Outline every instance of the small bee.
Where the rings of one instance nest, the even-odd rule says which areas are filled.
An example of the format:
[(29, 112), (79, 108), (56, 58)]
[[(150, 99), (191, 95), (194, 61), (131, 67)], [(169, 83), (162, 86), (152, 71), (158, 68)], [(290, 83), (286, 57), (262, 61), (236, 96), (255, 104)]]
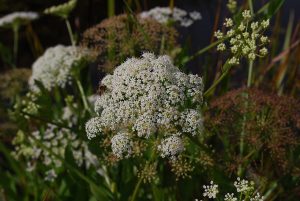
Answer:
[(98, 87), (97, 93), (101, 96), (107, 89), (107, 87), (101, 84), (100, 83), (99, 89)]

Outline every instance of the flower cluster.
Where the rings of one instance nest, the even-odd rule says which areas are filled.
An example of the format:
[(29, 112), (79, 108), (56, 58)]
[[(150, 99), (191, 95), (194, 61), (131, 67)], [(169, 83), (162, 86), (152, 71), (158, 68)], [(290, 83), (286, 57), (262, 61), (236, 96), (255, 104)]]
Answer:
[(254, 190), (254, 183), (243, 179), (242, 181), (240, 178), (237, 178), (237, 181), (234, 182), (234, 186), (235, 186), (238, 193), (242, 193), (247, 194)]
[[(268, 37), (263, 35), (263, 33), (269, 25), (269, 20), (255, 21), (251, 21), (252, 17), (249, 10), (245, 10), (242, 14), (243, 18), (241, 22), (235, 25), (231, 18), (226, 18), (224, 24), (225, 27), (229, 29), (226, 33), (223, 33), (219, 30), (214, 33), (215, 37), (220, 40), (224, 41), (218, 45), (217, 48), (218, 51), (224, 51), (229, 48), (231, 54), (231, 58), (229, 60), (229, 65), (238, 65), (240, 61), (240, 58), (244, 57), (252, 61), (257, 57), (263, 57), (267, 55), (268, 51), (266, 47), (265, 47), (268, 42)], [(225, 45), (225, 40), (229, 41), (229, 44)]]
[(226, 6), (227, 6), (228, 10), (232, 13), (234, 13), (237, 9), (237, 1), (235, 0), (228, 0), (228, 2)]
[(76, 47), (70, 46), (66, 46), (58, 45), (47, 49), (45, 53), (35, 61), (32, 67), (32, 75), (29, 80), (30, 88), (34, 91), (40, 91), (34, 80), (41, 82), (46, 89), (50, 90), (56, 86), (63, 88), (72, 80), (72, 76), (75, 71), (88, 59), (88, 51), (80, 49)]
[(15, 24), (26, 23), (30, 21), (34, 20), (38, 18), (38, 14), (34, 12), (15, 12), (10, 14), (9, 14), (1, 18), (0, 19), (0, 27), (13, 25)]
[[(96, 156), (89, 150), (87, 143), (81, 140), (76, 133), (72, 132), (69, 128), (65, 128), (59, 125), (48, 123), (45, 127), (45, 129), (37, 130), (33, 131), (29, 136), (25, 138), (25, 134), (21, 131), (19, 131), (13, 141), (15, 148), (14, 152), (12, 153), (15, 158), (20, 159), (24, 159), (27, 163), (27, 170), (30, 171), (37, 169), (37, 164), (41, 162), (46, 166), (47, 170), (45, 174), (45, 180), (53, 181), (60, 172), (61, 167), (63, 166), (61, 159), (65, 159), (65, 152), (68, 146), (74, 159), (78, 166), (85, 166), (85, 168), (91, 168), (89, 167), (99, 168), (98, 160)], [(70, 111), (69, 107), (66, 107), (62, 110), (67, 113), (62, 114), (61, 120), (75, 124), (77, 121), (75, 114)], [(44, 145), (42, 146), (35, 141), (37, 140)], [(73, 125), (68, 125), (71, 127)], [(76, 108), (76, 105), (73, 106)]]
[(152, 18), (161, 23), (165, 24), (169, 22), (175, 22), (180, 24), (180, 26), (187, 27), (191, 26), (194, 22), (195, 21), (199, 20), (202, 18), (200, 13), (196, 11), (191, 12), (189, 13), (186, 11), (175, 7), (172, 9), (168, 7), (156, 7), (152, 9), (151, 10), (140, 13), (141, 18)]
[[(218, 195), (219, 191), (218, 189), (218, 185), (216, 184), (212, 181), (211, 180), (210, 185), (204, 185), (203, 188), (204, 190), (203, 197), (207, 197), (210, 199), (214, 199), (228, 201), (246, 200), (255, 201), (262, 201), (265, 199), (259, 194), (261, 193), (256, 192), (254, 188), (254, 183), (246, 180), (242, 180), (239, 178), (236, 179), (238, 180), (234, 182), (234, 186), (236, 187), (237, 195), (233, 193), (227, 193), (224, 197), (223, 199), (219, 198)], [(198, 199), (194, 200), (198, 201)]]
[[(88, 148), (86, 143), (82, 142), (78, 139), (76, 134), (71, 132), (65, 128), (60, 128), (55, 125), (51, 124), (47, 124), (45, 131), (35, 131), (31, 133), (32, 136), (27, 137), (28, 141), (25, 140), (24, 132), (19, 132), (13, 142), (15, 146), (15, 150), (13, 154), (17, 159), (24, 158), (27, 163), (27, 170), (32, 171), (36, 169), (37, 162), (40, 161), (47, 167), (51, 174), (46, 174), (47, 180), (53, 180), (54, 178), (49, 178), (50, 175), (58, 175), (58, 169), (62, 166), (62, 162), (57, 156), (61, 158), (65, 158), (65, 150), (69, 144), (74, 158), (78, 166), (82, 166), (84, 162), (87, 168), (93, 165), (97, 164), (97, 160), (96, 156), (91, 153)], [(40, 141), (47, 149), (42, 149), (36, 142), (36, 140)]]
[(216, 198), (217, 194), (219, 193), (218, 186), (217, 184), (214, 184), (213, 180), (212, 182), (211, 180), (210, 185), (203, 185), (204, 191), (203, 196), (205, 197), (212, 198)]
[(158, 149), (161, 153), (161, 157), (163, 158), (167, 156), (169, 156), (172, 160), (173, 158), (173, 157), (184, 151), (184, 146), (183, 142), (181, 138), (175, 135), (171, 135), (173, 136), (167, 138), (163, 140), (162, 140), (161, 144), (158, 147)]
[(119, 134), (112, 137), (111, 141), (113, 153), (119, 158), (130, 155), (132, 143), (133, 139), (153, 139), (158, 140), (162, 143), (153, 149), (160, 151), (162, 157), (166, 157), (173, 159), (184, 150), (184, 146), (182, 138), (185, 135), (195, 135), (201, 133), (202, 129), (202, 117), (199, 108), (202, 103), (202, 97), (203, 87), (202, 78), (195, 75), (187, 75), (181, 72), (172, 62), (168, 56), (155, 57), (155, 55), (150, 53), (144, 53), (141, 59), (135, 58), (129, 59), (115, 69), (114, 74), (105, 76), (101, 82), (101, 87), (105, 89), (100, 97), (95, 104), (95, 110), (98, 116), (93, 118), (86, 123), (86, 130), (89, 140), (97, 135), (110, 132)]
[(67, 2), (56, 6), (53, 6), (49, 8), (45, 9), (44, 13), (47, 14), (55, 15), (66, 19), (69, 15), (70, 12), (75, 8), (77, 1), (78, 0), (71, 0)]

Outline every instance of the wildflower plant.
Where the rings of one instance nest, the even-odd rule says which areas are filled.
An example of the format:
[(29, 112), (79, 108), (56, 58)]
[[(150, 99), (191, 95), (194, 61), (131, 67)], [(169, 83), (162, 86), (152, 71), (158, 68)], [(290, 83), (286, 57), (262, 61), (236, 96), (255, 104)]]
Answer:
[(234, 23), (233, 19), (229, 18), (225, 18), (224, 27), (228, 30), (224, 32), (217, 30), (214, 35), (218, 40), (225, 40), (217, 46), (217, 50), (221, 52), (228, 50), (230, 57), (229, 62), (228, 60), (229, 65), (238, 65), (241, 58), (245, 58), (250, 61), (254, 61), (256, 57), (263, 57), (267, 55), (268, 51), (266, 47), (269, 41), (267, 36), (263, 35), (264, 31), (268, 28), (269, 24), (269, 19), (265, 20), (253, 21), (252, 18), (253, 17), (250, 12), (250, 10), (244, 10), (242, 13), (242, 20), (238, 23)]
[[(220, 194), (219, 187), (220, 186), (211, 181), (209, 185), (203, 185), (203, 197), (206, 197), (213, 200), (235, 201), (263, 201), (264, 199), (256, 189), (255, 191), (255, 186), (254, 182), (250, 182), (247, 180), (241, 179), (238, 177), (234, 184), (236, 191), (236, 193), (226, 193), (224, 197), (223, 198)], [(195, 201), (199, 201), (197, 198)]]
[(168, 56), (161, 56), (157, 57), (153, 54), (149, 53), (144, 53), (140, 59), (136, 58), (129, 59), (115, 69), (114, 73), (103, 78), (100, 87), (105, 88), (99, 99), (95, 102), (95, 111), (98, 116), (93, 118), (86, 123), (86, 132), (89, 139), (99, 136), (103, 138), (107, 137), (111, 138), (111, 149), (113, 154), (120, 159), (127, 158), (132, 155), (133, 145), (134, 141), (145, 141), (152, 153), (157, 153), (163, 158), (174, 160), (185, 150), (184, 141), (185, 138), (201, 135), (203, 126), (200, 108), (202, 104), (202, 96), (203, 86), (202, 79), (196, 75), (187, 75), (183, 73), (176, 67), (172, 63)]

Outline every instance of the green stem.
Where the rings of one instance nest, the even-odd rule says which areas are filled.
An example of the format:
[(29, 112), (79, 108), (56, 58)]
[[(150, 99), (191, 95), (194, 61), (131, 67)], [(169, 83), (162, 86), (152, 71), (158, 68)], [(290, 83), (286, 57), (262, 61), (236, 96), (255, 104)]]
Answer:
[(265, 199), (269, 198), (272, 193), (273, 193), (276, 188), (277, 188), (278, 184), (277, 182), (273, 182), (271, 185), (271, 186), (267, 192), (265, 193), (263, 197), (265, 198), (263, 199)]
[[(130, 201), (135, 201), (137, 196), (137, 194), (142, 182), (142, 177), (140, 177), (135, 187), (132, 195)], [(156, 153), (155, 155), (155, 151), (153, 151), (150, 158), (149, 162), (151, 162), (155, 159)]]
[(219, 40), (203, 48), (198, 51), (193, 55), (189, 57), (183, 61), (183, 65), (193, 60), (210, 49), (214, 47), (220, 43), (225, 40), (225, 38), (221, 40)]
[(247, 86), (248, 88), (251, 87), (252, 80), (253, 68), (253, 61), (251, 61), (249, 62), (248, 75)]
[[(245, 126), (247, 119), (246, 112), (244, 115), (243, 113), (242, 125), (242, 129), (240, 137), (240, 158), (242, 159), (244, 155), (244, 146), (245, 146), (244, 142), (245, 130)], [(246, 111), (248, 110), (248, 100), (249, 102), (248, 98), (249, 96), (247, 92), (245, 95), (245, 99), (246, 99), (244, 107), (245, 107)], [(238, 176), (242, 177), (243, 169), (242, 164), (239, 164), (238, 171)]]
[(160, 52), (160, 54), (161, 56), (164, 52), (165, 44), (165, 35), (163, 34), (161, 38)]
[(76, 42), (72, 31), (72, 29), (69, 21), (66, 17), (65, 21), (69, 35), (72, 46), (75, 46)]
[(115, 15), (115, 0), (108, 0), (108, 4), (106, 5), (108, 5), (107, 10), (108, 8), (108, 17), (111, 17)]
[(248, 0), (248, 2), (250, 10), (252, 17), (254, 14), (253, 4), (252, 0)]
[(142, 177), (140, 177), (135, 187), (134, 191), (130, 200), (131, 201), (135, 201), (136, 199), (137, 194), (142, 182)]
[(225, 62), (227, 63), (225, 63), (223, 68), (226, 70), (221, 74), (221, 75), (212, 85), (209, 89), (205, 91), (204, 96), (205, 97), (209, 96), (220, 82), (225, 78), (232, 66), (228, 64), (228, 61)]
[(19, 31), (19, 25), (15, 25), (13, 26), (14, 40), (13, 52), (14, 56), (14, 65), (13, 67), (15, 68), (17, 64), (18, 48)]
[(76, 80), (76, 83), (80, 92), (80, 93), (83, 103), (85, 110), (86, 110), (91, 113), (91, 110), (88, 104), (86, 95), (85, 94), (81, 83), (78, 78), (74, 79)]

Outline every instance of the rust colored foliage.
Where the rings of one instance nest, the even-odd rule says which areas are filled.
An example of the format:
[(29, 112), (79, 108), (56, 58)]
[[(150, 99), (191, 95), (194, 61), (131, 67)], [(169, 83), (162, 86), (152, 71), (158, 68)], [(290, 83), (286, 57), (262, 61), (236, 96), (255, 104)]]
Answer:
[(120, 64), (128, 57), (139, 56), (144, 52), (151, 52), (157, 54), (165, 54), (170, 53), (176, 45), (176, 41), (177, 33), (175, 29), (159, 23), (151, 19), (142, 19), (139, 17), (133, 18), (132, 16), (123, 14), (124, 15), (115, 16), (104, 20), (100, 23), (86, 30), (83, 34), (81, 42), (81, 46), (87, 48), (92, 49), (94, 54), (97, 58), (97, 63), (103, 72), (112, 72), (116, 66)]
[[(206, 124), (209, 131), (216, 137), (223, 142), (220, 150), (222, 154), (220, 160), (229, 161), (226, 165), (227, 170), (231, 171), (235, 171), (239, 164), (246, 166), (246, 171), (254, 173), (258, 175), (267, 175), (267, 177), (279, 177), (285, 174), (291, 173), (297, 169), (297, 162), (295, 152), (300, 143), (300, 112), (299, 101), (290, 97), (278, 96), (274, 94), (266, 93), (257, 89), (252, 89), (243, 88), (231, 91), (212, 102), (206, 117)], [(241, 157), (239, 148), (242, 132), (244, 132), (245, 152)]]

